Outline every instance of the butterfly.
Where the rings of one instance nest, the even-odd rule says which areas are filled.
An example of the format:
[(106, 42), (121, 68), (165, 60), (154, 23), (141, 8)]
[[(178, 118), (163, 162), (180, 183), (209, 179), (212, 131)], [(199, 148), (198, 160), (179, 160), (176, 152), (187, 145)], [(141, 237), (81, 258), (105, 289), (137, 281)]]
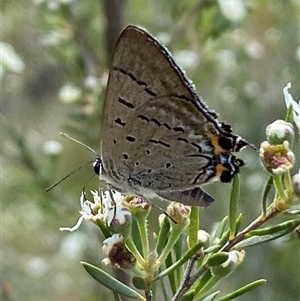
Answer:
[(102, 118), (101, 137), (101, 158), (97, 159), (94, 165), (95, 171), (107, 182), (124, 193), (128, 193), (149, 198), (156, 196), (188, 205), (207, 206), (215, 199), (203, 190), (200, 186), (219, 179), (223, 182), (229, 182), (245, 163), (231, 153), (246, 147), (249, 143), (239, 136), (232, 133), (231, 126), (217, 120), (217, 114), (209, 109), (198, 95), (191, 81), (187, 79), (182, 70), (175, 62), (168, 50), (143, 29), (130, 25), (123, 30), (116, 44), (109, 75)]

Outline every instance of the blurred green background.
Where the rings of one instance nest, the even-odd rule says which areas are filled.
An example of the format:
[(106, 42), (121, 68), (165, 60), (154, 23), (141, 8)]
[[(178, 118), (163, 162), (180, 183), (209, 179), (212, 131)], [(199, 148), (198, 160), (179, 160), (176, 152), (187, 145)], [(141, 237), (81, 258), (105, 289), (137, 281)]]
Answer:
[[(220, 120), (231, 124), (235, 132), (257, 146), (265, 139), (265, 127), (270, 123), (285, 116), (282, 89), (288, 82), (292, 83), (291, 93), (297, 100), (300, 94), (299, 0), (280, 1), (206, 0), (97, 1), (53, 0), (2, 0), (1, 5), (2, 28), (1, 61), (1, 140), (2, 264), (2, 292), (4, 300), (46, 300), (50, 301), (63, 300), (112, 300), (110, 292), (99, 285), (84, 271), (79, 262), (83, 260), (100, 266), (103, 258), (101, 247), (103, 239), (96, 227), (87, 222), (75, 233), (59, 232), (59, 226), (72, 226), (78, 218), (80, 192), (85, 184), (88, 189), (97, 188), (97, 181), (88, 181), (93, 173), (92, 168), (86, 168), (71, 177), (49, 192), (45, 192), (46, 188), (76, 168), (94, 160), (94, 155), (82, 147), (59, 136), (59, 132), (63, 131), (99, 151), (101, 114), (112, 46), (121, 29), (130, 23), (144, 27), (166, 45), (194, 83), (209, 107), (220, 113)], [(224, 280), (218, 288), (225, 294), (251, 281), (266, 277), (267, 283), (238, 300), (291, 301), (300, 300), (300, 265), (299, 242), (294, 235), (260, 246), (246, 249), (246, 258), (234, 273)], [(261, 191), (268, 176), (261, 166), (257, 154), (252, 150), (244, 150), (238, 155), (247, 162), (247, 167), (241, 170), (243, 227), (259, 215)], [(216, 222), (220, 221), (228, 212), (230, 185), (215, 183), (206, 188), (217, 200), (201, 213), (202, 228), (211, 233)], [(153, 218), (153, 230), (158, 226)]]

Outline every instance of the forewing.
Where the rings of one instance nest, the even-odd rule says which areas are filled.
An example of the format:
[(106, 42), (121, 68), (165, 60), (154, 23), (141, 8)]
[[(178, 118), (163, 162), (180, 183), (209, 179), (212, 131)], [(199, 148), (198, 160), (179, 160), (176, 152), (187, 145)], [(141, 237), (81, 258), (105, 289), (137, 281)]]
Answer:
[(104, 108), (102, 127), (102, 155), (103, 165), (107, 175), (122, 186), (127, 180), (131, 180), (131, 186), (139, 186), (158, 191), (187, 189), (206, 182), (215, 175), (215, 164), (214, 147), (211, 142), (211, 137), (220, 135), (222, 131), (214, 113), (208, 110), (198, 97), (191, 83), (187, 80), (182, 71), (175, 63), (167, 50), (148, 34), (142, 30), (133, 26), (129, 26), (122, 33), (117, 43), (110, 72)]

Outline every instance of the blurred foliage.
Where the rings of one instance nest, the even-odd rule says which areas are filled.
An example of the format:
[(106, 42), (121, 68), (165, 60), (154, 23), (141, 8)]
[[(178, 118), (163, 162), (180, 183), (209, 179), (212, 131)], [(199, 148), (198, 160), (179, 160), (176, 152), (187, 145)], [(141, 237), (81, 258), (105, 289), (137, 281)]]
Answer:
[[(89, 181), (93, 171), (88, 168), (74, 175), (46, 194), (46, 188), (76, 168), (94, 159), (94, 155), (80, 146), (59, 137), (58, 132), (64, 131), (98, 151), (100, 138), (101, 111), (103, 102), (110, 55), (104, 36), (109, 22), (102, 1), (48, 0), (11, 0), (1, 2), (2, 32), (1, 59), (2, 99), (1, 103), (2, 205), (2, 290), (4, 300), (110, 300), (108, 291), (103, 291), (84, 271), (80, 265), (79, 259), (98, 264), (103, 257), (100, 249), (103, 238), (97, 236), (95, 229), (84, 227), (72, 234), (58, 232), (59, 226), (76, 223), (80, 191), (85, 184), (88, 189), (97, 187), (96, 181)], [(282, 89), (288, 82), (292, 83), (291, 93), (296, 100), (300, 96), (299, 1), (294, 0), (284, 1), (235, 0), (232, 7), (225, 1), (194, 0), (172, 1), (163, 0), (143, 1), (132, 0), (126, 3), (126, 24), (135, 24), (145, 27), (171, 50), (175, 58), (194, 82), (199, 93), (210, 107), (220, 113), (220, 120), (225, 120), (232, 125), (235, 132), (258, 146), (264, 139), (266, 125), (278, 118), (284, 119), (285, 110)], [(223, 294), (258, 278), (267, 278), (267, 284), (241, 300), (288, 301), (300, 300), (299, 283), (300, 272), (299, 243), (295, 236), (276, 241), (248, 250), (246, 259), (236, 272), (223, 282)], [(269, 178), (260, 165), (257, 154), (251, 150), (245, 150), (239, 155), (249, 164), (242, 172), (242, 201), (241, 208), (246, 223), (259, 214), (262, 185)], [(230, 185), (216, 183), (207, 187), (217, 200), (208, 208), (201, 213), (202, 228), (209, 232), (228, 211)], [(62, 151), (48, 143), (53, 140), (60, 142)]]

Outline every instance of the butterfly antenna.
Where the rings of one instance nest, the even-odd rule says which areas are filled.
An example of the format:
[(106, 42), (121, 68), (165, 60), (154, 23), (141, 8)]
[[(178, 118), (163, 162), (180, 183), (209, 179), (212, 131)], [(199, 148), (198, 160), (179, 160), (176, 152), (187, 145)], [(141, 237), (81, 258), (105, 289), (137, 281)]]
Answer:
[(90, 147), (89, 146), (74, 138), (65, 133), (61, 132), (60, 131), (60, 135), (63, 136), (63, 137), (73, 141), (83, 146), (88, 149), (92, 152), (98, 157), (100, 157), (98, 153)]
[(65, 180), (75, 173), (76, 173), (82, 169), (83, 168), (89, 165), (95, 161), (91, 161), (85, 164), (86, 165), (81, 166), (74, 170), (70, 173), (57, 182), (46, 189), (46, 192), (50, 191), (52, 189)]
[[(70, 173), (54, 184), (46, 189), (46, 193), (47, 192), (52, 189), (65, 180), (75, 173), (76, 173), (83, 168), (95, 162), (96, 161), (90, 161), (84, 165), (79, 167)], [(81, 142), (65, 133), (61, 132), (60, 135), (79, 144), (83, 146), (89, 150), (97, 156), (97, 158), (100, 158), (99, 154), (97, 152), (87, 145)]]

